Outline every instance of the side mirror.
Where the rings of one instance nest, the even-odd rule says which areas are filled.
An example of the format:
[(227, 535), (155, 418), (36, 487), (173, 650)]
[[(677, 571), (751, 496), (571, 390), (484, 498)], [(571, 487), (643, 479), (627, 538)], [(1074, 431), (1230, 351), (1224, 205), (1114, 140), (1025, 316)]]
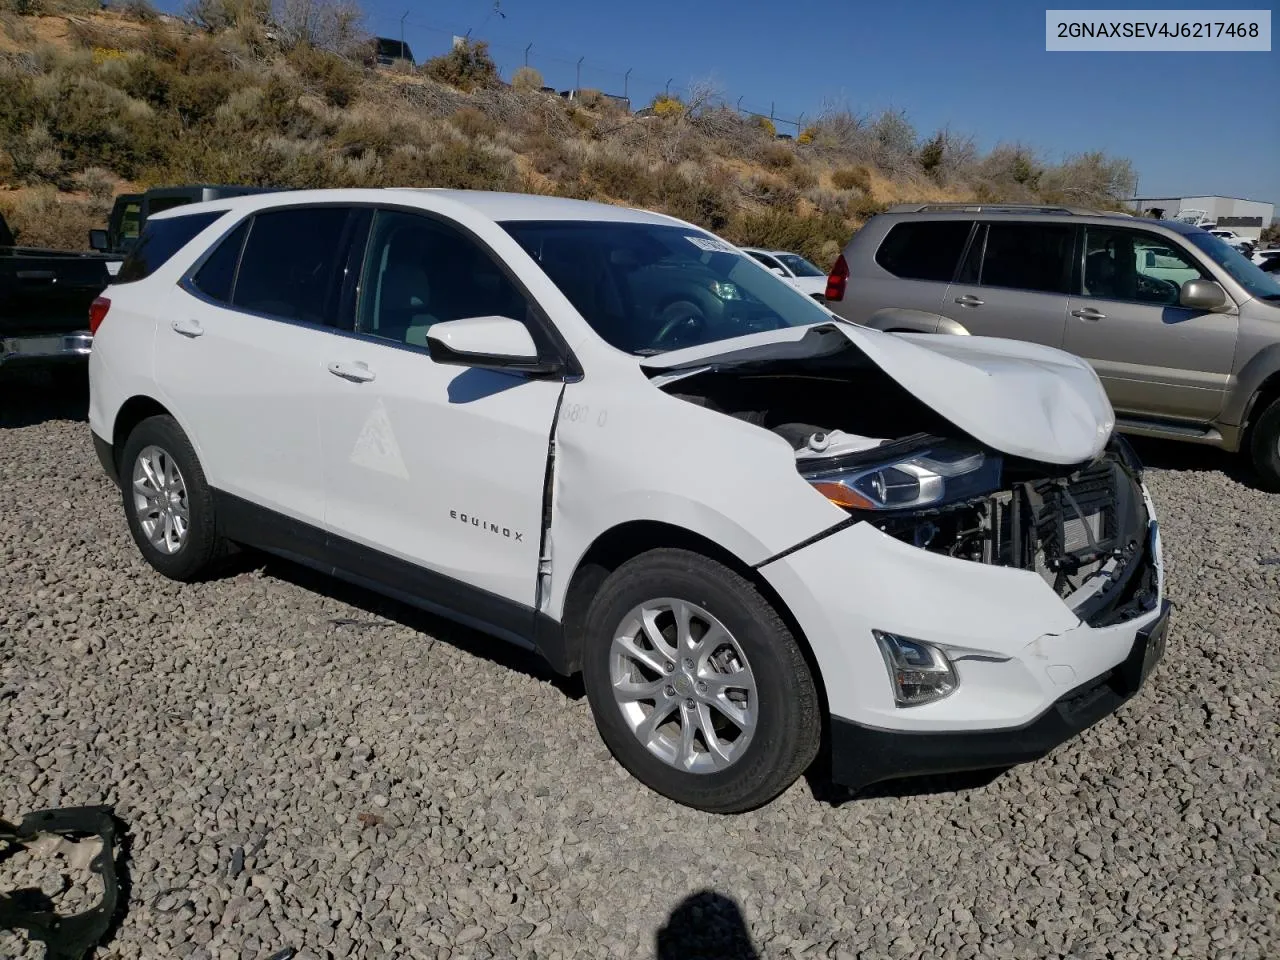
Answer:
[(559, 364), (540, 360), (536, 344), (525, 324), (511, 318), (499, 316), (481, 316), (437, 323), (428, 328), (426, 340), (430, 356), (437, 363), (509, 372), (546, 375), (559, 372)]
[(770, 272), (780, 277), (786, 278), (787, 274), (779, 267), (769, 267)]
[(104, 229), (91, 229), (89, 232), (89, 243), (90, 249), (99, 252), (108, 252), (108, 232)]
[(1219, 309), (1227, 304), (1228, 300), (1225, 290), (1215, 281), (1200, 279), (1192, 279), (1185, 282), (1180, 289), (1179, 303), (1182, 307), (1207, 311), (1211, 311)]

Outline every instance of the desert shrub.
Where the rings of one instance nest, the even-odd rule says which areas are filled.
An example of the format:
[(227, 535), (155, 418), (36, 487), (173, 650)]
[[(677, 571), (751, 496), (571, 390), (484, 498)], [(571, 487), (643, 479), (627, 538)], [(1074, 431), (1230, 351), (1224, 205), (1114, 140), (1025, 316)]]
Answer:
[(1049, 202), (1060, 202), (1105, 208), (1120, 206), (1136, 190), (1136, 176), (1128, 159), (1109, 157), (1101, 152), (1088, 152), (1070, 158), (1063, 163), (1044, 172), (1041, 187), (1042, 196)]
[(483, 41), (464, 41), (456, 45), (446, 54), (429, 59), (422, 64), (421, 73), (429, 78), (464, 91), (496, 87), (499, 81), (497, 68), (488, 51), (488, 44)]
[(497, 126), (493, 120), (483, 112), (475, 107), (465, 106), (456, 111), (451, 119), (452, 125), (467, 138), (490, 137), (496, 132)]
[(871, 186), (870, 171), (864, 166), (838, 168), (832, 171), (831, 177), (833, 186), (842, 190), (857, 190), (865, 193), (869, 191)]
[(788, 169), (786, 174), (791, 184), (799, 190), (808, 190), (818, 185), (818, 176), (810, 167), (800, 164), (795, 164)]
[(776, 125), (770, 118), (757, 115), (752, 117), (751, 124), (761, 130), (771, 138), (776, 137), (777, 133)]
[(714, 232), (720, 232), (728, 223), (734, 207), (732, 196), (724, 186), (702, 177), (689, 177), (675, 171), (669, 171), (656, 178), (654, 198), (657, 205), (670, 215), (703, 227)]
[(943, 133), (936, 133), (920, 147), (917, 158), (923, 172), (928, 175), (936, 177), (939, 173), (945, 156), (945, 139)]
[(632, 204), (643, 205), (654, 195), (655, 185), (652, 175), (644, 163), (610, 150), (600, 150), (585, 163), (585, 174), (607, 196)]
[(724, 231), (727, 238), (740, 245), (795, 251), (815, 260), (823, 260), (830, 243), (844, 244), (852, 231), (841, 216), (828, 214), (801, 216), (787, 211), (771, 210), (763, 212), (740, 211), (734, 215)]
[(96, 201), (60, 196), (53, 187), (11, 194), (0, 193), (0, 209), (13, 232), (16, 242), (23, 245), (67, 249), (84, 249), (89, 229), (100, 226), (108, 210)]
[(186, 7), (187, 16), (199, 26), (210, 32), (219, 32), (234, 28), (243, 28), (250, 25), (264, 24), (271, 15), (270, 0), (193, 0)]
[(820, 187), (815, 187), (806, 191), (804, 196), (819, 213), (826, 213), (844, 215), (848, 210), (848, 197), (841, 192)]
[(113, 199), (118, 179), (110, 171), (100, 167), (90, 167), (77, 174), (74, 179), (77, 186), (93, 200), (101, 204), (109, 204)]
[(576, 90), (574, 97), (575, 102), (579, 103), (584, 108), (593, 110), (598, 109), (604, 105), (606, 101), (602, 92), (598, 89), (584, 88)]
[(572, 125), (578, 130), (584, 133), (591, 134), (596, 131), (598, 123), (597, 118), (587, 111), (571, 105), (567, 109), (566, 114)]
[(155, 9), (148, 0), (124, 0), (119, 9), (127, 18), (141, 22), (150, 22), (156, 20), (158, 15)]
[(543, 75), (534, 68), (527, 66), (522, 66), (515, 71), (512, 76), (512, 86), (518, 91), (526, 93), (539, 91), (544, 84)]
[(287, 49), (304, 46), (346, 55), (367, 44), (368, 38), (361, 27), (363, 13), (357, 5), (349, 0), (271, 0), (271, 23), (282, 45)]
[(758, 155), (761, 163), (769, 169), (780, 170), (791, 167), (795, 161), (794, 151), (782, 143), (770, 142), (763, 146)]
[(18, 182), (30, 184), (57, 183), (62, 177), (66, 166), (64, 157), (57, 141), (43, 123), (35, 123), (9, 139), (8, 144), (13, 176)]
[(808, 126), (801, 131), (797, 137), (797, 143), (801, 145), (808, 145), (814, 143), (815, 133), (815, 128), (812, 126)]
[(130, 97), (124, 92), (94, 79), (82, 77), (64, 77), (58, 82), (51, 101), (46, 106), (47, 122), (60, 150), (73, 170), (95, 165), (103, 166), (127, 177), (132, 176), (147, 158), (156, 141), (157, 127), (153, 122), (152, 109), (146, 104)]
[(883, 212), (887, 209), (887, 205), (872, 198), (868, 195), (861, 194), (853, 197), (849, 200), (846, 208), (849, 217), (856, 220), (864, 220)]
[(420, 186), (465, 189), (505, 190), (515, 188), (518, 183), (517, 171), (512, 157), (477, 144), (461, 141), (444, 141), (426, 150), (398, 150), (391, 156), (381, 172), (379, 186)]
[(289, 52), (288, 60), (298, 72), (307, 88), (316, 92), (328, 103), (337, 107), (346, 107), (354, 101), (358, 93), (362, 73), (352, 62), (336, 54), (303, 43)]
[(686, 107), (679, 97), (667, 94), (659, 94), (654, 97), (650, 104), (650, 108), (656, 115), (666, 117), (676, 117), (681, 116), (686, 112)]
[(744, 195), (755, 201), (771, 207), (787, 208), (793, 207), (799, 195), (796, 189), (784, 180), (772, 175), (760, 175), (754, 174), (747, 177), (741, 184)]

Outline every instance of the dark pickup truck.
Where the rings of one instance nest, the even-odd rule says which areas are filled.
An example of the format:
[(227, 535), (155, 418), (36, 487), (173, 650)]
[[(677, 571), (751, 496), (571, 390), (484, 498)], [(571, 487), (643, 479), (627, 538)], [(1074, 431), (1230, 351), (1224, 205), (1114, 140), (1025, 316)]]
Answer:
[(88, 328), (90, 304), (109, 283), (121, 260), (121, 256), (33, 248), (16, 246), (8, 224), (0, 216), (0, 368), (21, 363), (45, 363), (84, 360), (89, 352), (92, 338)]

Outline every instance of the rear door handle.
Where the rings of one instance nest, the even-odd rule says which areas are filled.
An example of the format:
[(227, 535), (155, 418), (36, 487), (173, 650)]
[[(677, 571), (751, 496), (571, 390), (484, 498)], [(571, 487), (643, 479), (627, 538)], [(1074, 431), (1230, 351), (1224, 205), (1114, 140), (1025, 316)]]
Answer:
[(51, 270), (17, 270), (16, 275), (17, 279), (23, 281), (45, 281), (56, 282), (57, 275), (55, 271)]
[(984, 304), (984, 300), (974, 295), (963, 295), (954, 299), (956, 303), (964, 307), (976, 307)]
[(193, 338), (203, 335), (204, 331), (199, 322), (193, 319), (177, 319), (171, 322), (171, 328), (176, 332), (186, 337)]
[(328, 363), (327, 368), (331, 374), (350, 381), (360, 383), (373, 381), (376, 375), (364, 362), (344, 362), (336, 361)]
[(1084, 320), (1092, 321), (1096, 321), (1107, 318), (1105, 314), (1094, 308), (1086, 307), (1071, 311), (1071, 315)]

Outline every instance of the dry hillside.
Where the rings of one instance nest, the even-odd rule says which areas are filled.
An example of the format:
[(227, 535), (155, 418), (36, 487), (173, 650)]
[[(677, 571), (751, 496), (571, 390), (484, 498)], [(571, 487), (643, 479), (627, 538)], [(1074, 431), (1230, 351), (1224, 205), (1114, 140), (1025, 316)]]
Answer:
[(943, 131), (921, 139), (901, 112), (868, 117), (829, 110), (794, 142), (777, 140), (766, 122), (742, 118), (708, 88), (695, 88), (685, 100), (660, 99), (645, 116), (629, 115), (589, 90), (574, 104), (540, 92), (541, 78), (526, 69), (504, 84), (480, 43), (412, 68), (376, 71), (365, 68), (346, 28), (322, 37), (313, 29), (288, 29), (258, 0), (198, 0), (189, 19), (159, 17), (140, 0), (104, 12), (82, 0), (0, 0), (0, 206), (23, 243), (84, 247), (88, 227), (102, 224), (113, 195), (139, 186), (201, 182), (307, 187), (413, 185), (508, 189), (607, 200), (663, 210), (718, 231), (738, 242), (800, 249), (825, 266), (852, 230), (885, 204), (904, 199), (1036, 199), (1106, 205), (1125, 195), (1133, 177), (1128, 162), (1090, 153), (1050, 166), (1022, 146), (1001, 146), (983, 157), (968, 140)]

